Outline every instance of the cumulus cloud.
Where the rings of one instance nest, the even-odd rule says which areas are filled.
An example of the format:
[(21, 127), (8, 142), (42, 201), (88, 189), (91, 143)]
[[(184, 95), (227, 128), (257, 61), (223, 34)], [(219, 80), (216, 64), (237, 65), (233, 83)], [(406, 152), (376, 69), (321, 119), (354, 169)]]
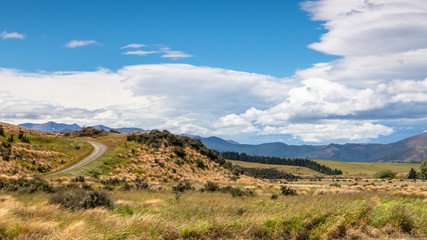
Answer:
[(168, 58), (176, 60), (176, 59), (193, 57), (193, 55), (180, 51), (173, 50), (166, 46), (162, 45), (156, 45), (136, 44), (130, 44), (120, 48), (121, 49), (132, 48), (137, 49), (145, 47), (145, 48), (149, 48), (151, 50), (138, 50), (126, 51), (121, 54), (126, 55), (134, 55), (145, 56), (151, 54), (161, 54), (162, 59), (163, 58)]
[(237, 115), (232, 114), (226, 115), (221, 119), (240, 119), (236, 127), (252, 124), (258, 129), (257, 134), (289, 134), (303, 141), (312, 142), (332, 141), (341, 139), (345, 140), (356, 141), (376, 138), (380, 135), (389, 135), (395, 131), (392, 127), (386, 126), (384, 122), (397, 121), (410, 123), (415, 120), (423, 118), (427, 113), (425, 106), (427, 102), (427, 69), (424, 64), (427, 57), (427, 5), (426, 1), (378, 0), (322, 0), (305, 2), (301, 6), (311, 14), (312, 19), (324, 21), (323, 26), (328, 32), (321, 36), (320, 41), (308, 46), (313, 49), (328, 54), (341, 56), (341, 58), (330, 62), (314, 64), (311, 68), (297, 71), (294, 76), (299, 85), (292, 88), (285, 94), (286, 100), (270, 108), (260, 108), (252, 107)]
[(388, 135), (395, 131), (391, 128), (380, 124), (376, 124), (367, 122), (363, 123), (353, 121), (331, 120), (323, 120), (313, 124), (302, 124), (294, 123), (284, 126), (276, 127), (266, 126), (260, 134), (266, 135), (271, 134), (289, 134), (306, 142), (321, 142), (330, 141), (331, 139), (345, 141), (366, 141), (370, 139), (374, 139), (379, 137), (379, 135)]
[(97, 41), (93, 40), (73, 40), (69, 42), (64, 45), (68, 48), (73, 48), (85, 46), (94, 45), (100, 45)]
[[(201, 67), (184, 64), (158, 64), (156, 65), (143, 65), (127, 66), (115, 72), (103, 69), (91, 72), (48, 72), (30, 73), (12, 69), (0, 69), (0, 79), (4, 81), (2, 89), (19, 99), (30, 99), (35, 102), (50, 102), (67, 109), (82, 108), (90, 112), (97, 111), (95, 118), (90, 118), (94, 124), (101, 123), (113, 126), (137, 126), (149, 129), (168, 129), (175, 132), (208, 135), (213, 133), (212, 122), (225, 113), (241, 112), (250, 107), (273, 106), (281, 101), (280, 92), (285, 92), (292, 86), (284, 80), (265, 75), (234, 71), (219, 68)], [(4, 120), (11, 121), (12, 117), (2, 116)], [(30, 114), (35, 113), (26, 109)]]
[(0, 33), (0, 37), (3, 39), (24, 39), (25, 37), (25, 35), (15, 32), (8, 33), (7, 31), (2, 31), (4, 32)]
[(148, 51), (138, 50), (134, 50), (132, 51), (127, 51), (122, 54), (125, 55), (136, 55), (143, 56), (151, 54), (159, 53), (159, 51)]

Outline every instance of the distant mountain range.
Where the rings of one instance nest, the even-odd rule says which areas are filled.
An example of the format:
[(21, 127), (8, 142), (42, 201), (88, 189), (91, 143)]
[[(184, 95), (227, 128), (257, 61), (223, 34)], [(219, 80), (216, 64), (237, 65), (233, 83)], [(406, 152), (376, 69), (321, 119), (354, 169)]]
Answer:
[[(71, 133), (78, 130), (82, 129), (82, 127), (76, 124), (68, 124), (58, 123), (50, 121), (50, 122), (40, 124), (28, 123), (19, 124), (19, 126), (25, 127), (31, 129), (46, 132), (60, 132)], [(94, 128), (100, 130), (108, 131), (113, 130), (117, 131), (121, 133), (129, 133), (137, 131), (147, 132), (145, 131), (148, 131), (140, 128), (112, 128), (102, 125), (97, 125), (95, 126), (91, 126)]]
[(388, 144), (377, 144), (373, 143), (363, 144), (348, 144), (310, 145), (288, 145), (280, 142), (259, 144), (259, 145), (240, 144), (231, 141), (227, 141), (217, 137), (200, 138), (203, 143), (208, 147), (220, 151), (233, 151), (241, 153), (243, 152), (250, 155), (256, 155), (280, 157), (310, 158), (313, 159), (325, 159), (352, 162), (422, 162), (427, 156), (427, 133), (425, 133), (407, 138), (400, 141)]
[[(209, 148), (221, 151), (233, 151), (241, 153), (244, 152), (250, 155), (257, 155), (277, 157), (287, 157), (319, 159), (324, 159), (351, 162), (422, 162), (427, 156), (427, 132), (407, 138), (400, 141), (388, 144), (378, 144), (374, 143), (358, 144), (340, 144), (318, 145), (289, 145), (279, 142), (259, 144), (260, 145), (241, 144), (232, 140), (226, 140), (216, 137), (211, 137), (205, 138), (198, 136), (183, 134), (181, 135), (193, 138), (198, 138)], [(51, 122), (42, 124), (25, 123), (18, 125), (23, 127), (46, 132), (72, 132), (82, 129), (78, 124), (66, 124)], [(150, 130), (146, 130), (139, 128), (112, 128), (101, 125), (97, 125), (92, 128), (108, 131), (113, 130), (123, 133), (129, 133), (137, 131), (145, 132)]]

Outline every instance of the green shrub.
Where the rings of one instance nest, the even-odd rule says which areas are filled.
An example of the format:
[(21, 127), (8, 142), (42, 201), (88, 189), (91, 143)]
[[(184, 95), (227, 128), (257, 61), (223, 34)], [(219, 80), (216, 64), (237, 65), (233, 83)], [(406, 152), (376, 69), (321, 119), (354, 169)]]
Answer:
[(149, 188), (149, 184), (145, 181), (142, 179), (136, 178), (138, 179), (136, 179), (133, 181), (135, 189), (138, 190), (147, 189)]
[(218, 191), (220, 188), (218, 183), (211, 182), (207, 182), (204, 186), (204, 190), (207, 191), (212, 191), (210, 192)]
[(424, 180), (427, 180), (427, 157), (422, 163), (420, 166), (421, 171), (420, 178)]
[(377, 172), (374, 176), (374, 178), (389, 179), (393, 179), (396, 175), (396, 173), (395, 173), (390, 170), (384, 170)]
[(175, 147), (174, 150), (174, 152), (178, 157), (183, 158), (187, 155), (186, 154), (185, 150), (181, 147)]
[(417, 174), (414, 168), (411, 168), (408, 174), (408, 179), (417, 179)]
[(207, 167), (202, 160), (198, 159), (196, 161), (196, 166), (201, 169), (203, 169), (203, 170), (207, 168)]
[(286, 186), (281, 186), (281, 191), (282, 195), (296, 195), (296, 190), (290, 188)]
[(137, 170), (133, 170), (132, 173), (142, 174), (146, 174), (146, 170), (142, 169), (135, 169)]
[(177, 186), (173, 186), (172, 189), (175, 192), (183, 192), (187, 190), (192, 190), (196, 189), (190, 184), (192, 183), (186, 182), (185, 183), (180, 182)]
[(31, 179), (22, 177), (17, 179), (3, 180), (0, 179), (0, 190), (13, 191), (19, 191), (32, 193), (37, 192), (47, 192), (51, 193), (54, 192), (54, 188), (46, 181), (37, 176), (33, 176), (33, 178)]
[(51, 197), (49, 201), (50, 204), (58, 204), (65, 208), (68, 208), (74, 210), (83, 209), (87, 209), (99, 207), (105, 207), (111, 209), (113, 208), (113, 202), (110, 197), (106, 192), (100, 191), (85, 191), (81, 189), (76, 189), (74, 190), (58, 193)]
[(244, 190), (238, 187), (234, 187), (228, 186), (223, 188), (222, 187), (221, 191), (230, 193), (233, 197), (253, 196), (255, 195), (254, 191), (249, 189), (244, 189)]

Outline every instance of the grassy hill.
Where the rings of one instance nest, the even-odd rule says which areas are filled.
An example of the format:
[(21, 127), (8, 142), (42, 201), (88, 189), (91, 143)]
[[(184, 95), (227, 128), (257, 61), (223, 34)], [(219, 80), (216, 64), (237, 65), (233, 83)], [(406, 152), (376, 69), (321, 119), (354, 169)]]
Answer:
[[(92, 147), (86, 142), (76, 139), (65, 138), (58, 134), (51, 134), (37, 131), (4, 123), (0, 123), (4, 130), (5, 136), (0, 136), (0, 142), (2, 146), (0, 148), (1, 153), (0, 160), (0, 173), (9, 175), (24, 174), (43, 174), (58, 170), (64, 167), (69, 166), (82, 159), (92, 151)], [(19, 139), (20, 132), (25, 136), (26, 140)], [(10, 140), (13, 134), (13, 141)]]
[[(165, 131), (140, 132), (132, 134), (108, 133), (91, 128), (87, 128), (80, 131), (74, 132), (71, 136), (82, 140), (96, 137), (96, 141), (106, 144), (108, 147), (108, 151), (104, 156), (82, 168), (66, 174), (62, 174), (62, 176), (86, 176), (95, 177), (94, 184), (105, 181), (116, 181), (119, 188), (127, 184), (133, 185), (137, 181), (144, 181), (153, 184), (176, 182), (194, 182), (205, 183), (209, 181), (221, 183), (246, 184), (252, 184), (261, 182), (262, 181), (245, 175), (234, 174), (232, 165), (228, 163), (221, 157), (211, 150), (206, 148), (198, 139), (192, 139), (188, 137), (175, 135)], [(62, 177), (53, 177), (52, 179), (59, 179)]]

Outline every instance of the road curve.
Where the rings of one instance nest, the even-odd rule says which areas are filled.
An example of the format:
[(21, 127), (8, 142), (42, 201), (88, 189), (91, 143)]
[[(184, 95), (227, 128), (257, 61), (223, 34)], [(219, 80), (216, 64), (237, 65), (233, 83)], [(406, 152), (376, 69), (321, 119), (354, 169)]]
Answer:
[(86, 141), (94, 147), (94, 149), (92, 153), (90, 155), (74, 165), (60, 171), (47, 175), (48, 176), (52, 176), (68, 172), (79, 168), (97, 159), (103, 155), (106, 151), (107, 150), (107, 146), (101, 143), (92, 141)]

